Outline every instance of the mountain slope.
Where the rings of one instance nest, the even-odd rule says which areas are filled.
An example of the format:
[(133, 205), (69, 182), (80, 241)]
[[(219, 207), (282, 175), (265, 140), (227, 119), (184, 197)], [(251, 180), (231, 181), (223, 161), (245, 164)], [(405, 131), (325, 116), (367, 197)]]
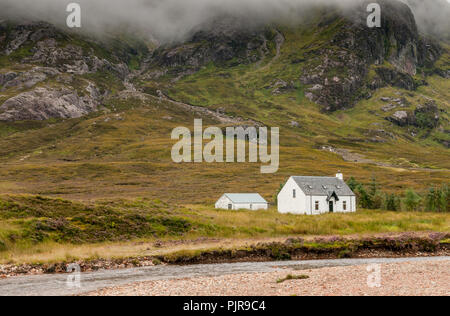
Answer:
[[(374, 175), (387, 191), (397, 191), (409, 187), (423, 189), (427, 186), (449, 182), (449, 147), (450, 53), (447, 44), (432, 42), (419, 34), (411, 10), (401, 3), (389, 4), (382, 2), (387, 12), (381, 29), (369, 30), (358, 21), (334, 9), (316, 8), (300, 23), (293, 25), (277, 24), (243, 29), (234, 18), (220, 17), (211, 25), (206, 25), (183, 43), (172, 43), (155, 48), (153, 44), (126, 36), (100, 41), (78, 34), (69, 33), (44, 23), (2, 23), (0, 29), (0, 159), (2, 163), (0, 187), (3, 193), (34, 193), (80, 199), (99, 199), (105, 197), (149, 196), (182, 203), (210, 203), (224, 191), (258, 191), (270, 199), (287, 176), (294, 174), (331, 175), (339, 169), (366, 183)], [(259, 164), (174, 164), (170, 157), (172, 129), (179, 126), (192, 127), (194, 118), (203, 118), (205, 126), (254, 125), (280, 126), (281, 130), (281, 170), (275, 175), (259, 175)]]

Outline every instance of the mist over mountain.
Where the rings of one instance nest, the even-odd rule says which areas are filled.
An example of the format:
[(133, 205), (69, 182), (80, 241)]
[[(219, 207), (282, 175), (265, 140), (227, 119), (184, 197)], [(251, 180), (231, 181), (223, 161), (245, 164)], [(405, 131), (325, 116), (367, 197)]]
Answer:
[[(326, 5), (346, 10), (358, 4), (369, 2), (360, 0), (229, 0), (225, 2), (216, 0), (131, 0), (127, 1), (115, 0), (79, 0), (82, 10), (82, 31), (100, 35), (120, 29), (151, 35), (160, 41), (170, 41), (183, 40), (197, 28), (223, 15), (236, 17), (244, 21), (246, 27), (261, 24), (299, 21), (312, 6)], [(65, 25), (67, 14), (65, 10), (70, 0), (1, 0), (0, 19), (30, 20), (35, 21), (40, 20), (61, 26)], [(444, 0), (434, 0), (425, 2), (413, 0), (404, 0), (412, 6), (417, 16), (422, 29), (437, 35), (448, 29), (448, 20), (450, 5)]]
[(412, 0), (405, 1), (409, 4), (413, 11), (419, 28), (425, 33), (444, 40), (450, 41), (450, 3), (446, 0), (436, 0), (430, 1)]

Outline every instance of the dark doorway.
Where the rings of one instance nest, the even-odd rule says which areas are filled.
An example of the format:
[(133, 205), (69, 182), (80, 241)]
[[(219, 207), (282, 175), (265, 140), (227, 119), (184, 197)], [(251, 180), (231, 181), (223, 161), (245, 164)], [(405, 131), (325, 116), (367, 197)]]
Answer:
[(329, 203), (329, 212), (332, 213), (334, 212), (334, 203), (335, 202), (331, 201)]

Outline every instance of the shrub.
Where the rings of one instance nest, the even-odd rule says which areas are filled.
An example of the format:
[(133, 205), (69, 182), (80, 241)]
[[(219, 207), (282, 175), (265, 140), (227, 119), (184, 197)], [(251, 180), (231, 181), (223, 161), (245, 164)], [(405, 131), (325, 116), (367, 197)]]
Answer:
[(388, 210), (389, 211), (398, 211), (400, 208), (400, 199), (394, 194), (386, 194), (385, 197), (384, 205), (384, 209)]
[(430, 188), (426, 196), (425, 201), (425, 208), (427, 211), (440, 212), (450, 212), (450, 201), (449, 188), (446, 184), (441, 188)]
[(422, 199), (414, 190), (410, 189), (409, 188), (406, 192), (405, 197), (403, 201), (405, 207), (407, 211), (414, 211), (419, 209), (420, 203)]
[(286, 278), (279, 279), (278, 278), (277, 283), (282, 283), (289, 280), (300, 280), (309, 279), (309, 276), (307, 275), (292, 275), (290, 274), (285, 277)]

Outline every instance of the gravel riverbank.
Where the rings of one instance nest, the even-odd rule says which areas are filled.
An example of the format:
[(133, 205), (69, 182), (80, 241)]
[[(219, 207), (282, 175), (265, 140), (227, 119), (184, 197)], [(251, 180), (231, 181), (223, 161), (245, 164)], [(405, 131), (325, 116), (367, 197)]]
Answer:
[[(379, 265), (380, 269), (381, 282), (380, 287), (368, 287), (368, 279), (371, 272), (368, 272), (368, 265), (336, 267), (328, 267), (316, 269), (297, 269), (293, 267), (289, 267), (281, 271), (265, 273), (251, 273), (227, 275), (215, 277), (202, 277), (144, 282), (104, 289), (86, 294), (90, 296), (129, 296), (181, 296), (185, 295), (194, 296), (288, 296), (296, 295), (303, 296), (341, 296), (354, 295), (361, 296), (365, 295), (414, 296), (450, 296), (450, 259), (441, 261), (431, 261), (392, 263)], [(309, 279), (295, 280), (290, 280), (277, 284), (277, 280), (284, 278), (289, 275), (307, 275)]]

